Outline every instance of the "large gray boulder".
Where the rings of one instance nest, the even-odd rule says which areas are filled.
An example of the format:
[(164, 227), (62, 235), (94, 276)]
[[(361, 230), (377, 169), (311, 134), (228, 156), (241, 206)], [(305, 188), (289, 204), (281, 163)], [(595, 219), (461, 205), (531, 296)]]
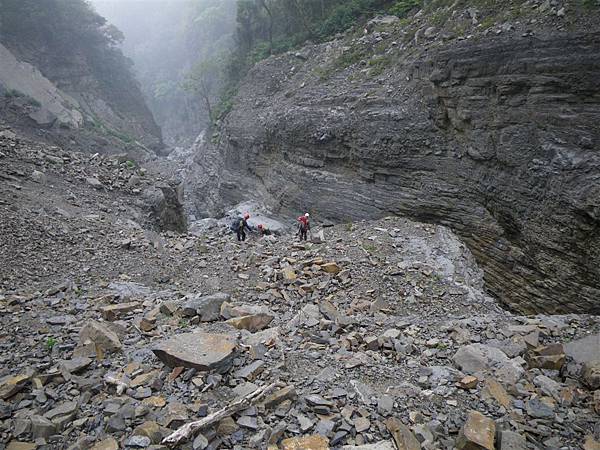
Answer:
[(208, 322), (218, 320), (221, 314), (221, 308), (224, 302), (228, 301), (230, 299), (230, 295), (225, 293), (218, 293), (207, 296), (194, 296), (183, 303), (182, 308), (182, 313), (188, 317), (199, 316), (202, 322)]
[(219, 227), (219, 223), (217, 219), (211, 218), (196, 220), (191, 223), (189, 227), (189, 232), (195, 236), (200, 237), (207, 233), (208, 231), (213, 229)]
[(256, 229), (260, 223), (275, 234), (282, 234), (288, 227), (278, 220), (274, 218), (272, 213), (262, 204), (252, 201), (248, 201), (237, 205), (226, 213), (225, 217), (222, 221), (223, 224), (228, 225), (237, 217), (241, 217), (244, 213), (248, 212), (250, 216), (248, 223), (251, 228)]
[(230, 369), (235, 354), (236, 346), (236, 339), (230, 335), (197, 332), (183, 334), (174, 336), (166, 340), (156, 343), (151, 350), (166, 365), (170, 367), (180, 367), (193, 368), (202, 371), (215, 371), (223, 373)]
[(573, 359), (577, 362), (582, 364), (594, 361), (600, 361), (600, 334), (595, 334), (567, 343), (563, 345), (565, 354)]
[(86, 322), (80, 331), (79, 336), (79, 346), (85, 346), (91, 344), (102, 349), (103, 350), (109, 352), (121, 351), (122, 345), (118, 335), (102, 322), (91, 320)]
[(459, 348), (453, 357), (454, 363), (463, 371), (468, 374), (471, 374), (482, 371), (487, 371), (498, 367), (504, 364), (508, 363), (509, 359), (504, 352), (496, 348), (481, 344), (476, 343)]
[(519, 434), (508, 430), (503, 430), (498, 433), (498, 440), (497, 447), (501, 450), (521, 450), (527, 448), (526, 444), (526, 440), (525, 436)]
[(159, 184), (147, 189), (143, 192), (143, 197), (151, 213), (153, 219), (157, 227), (164, 231), (174, 231), (179, 233), (183, 233), (187, 231), (187, 220), (183, 205), (184, 201), (184, 187), (182, 183), (173, 180), (172, 182)]

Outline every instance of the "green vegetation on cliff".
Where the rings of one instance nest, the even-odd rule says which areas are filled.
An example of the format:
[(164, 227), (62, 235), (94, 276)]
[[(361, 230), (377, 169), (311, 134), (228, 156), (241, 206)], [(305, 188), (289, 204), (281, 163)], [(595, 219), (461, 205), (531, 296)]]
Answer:
[(119, 72), (129, 75), (129, 63), (117, 48), (124, 38), (123, 34), (115, 27), (106, 23), (105, 19), (94, 12), (88, 3), (82, 0), (0, 0), (0, 40), (22, 58), (37, 65), (42, 65), (51, 54), (66, 59), (75, 54), (79, 53), (87, 57), (88, 61), (94, 64), (105, 82), (110, 83)]
[(87, 0), (0, 0), (0, 41), (17, 59), (31, 64), (60, 89), (77, 100), (88, 122), (92, 115), (98, 115), (119, 133), (133, 135), (146, 145), (157, 148), (161, 147), (161, 133), (146, 106), (138, 84), (131, 71), (132, 63), (123, 54), (120, 47), (124, 39), (123, 33), (95, 11)]
[(238, 0), (237, 5), (238, 38), (239, 50), (253, 55), (254, 59), (261, 59), (271, 54), (289, 50), (308, 41), (326, 41), (336, 34), (345, 31), (354, 25), (362, 23), (377, 14), (391, 14), (402, 16), (426, 3), (420, 0), (254, 0)]
[[(271, 55), (291, 50), (299, 47), (307, 42), (323, 42), (357, 24), (364, 23), (376, 14), (383, 13), (402, 15), (419, 6), (420, 0), (237, 0), (236, 20), (237, 24), (235, 44), (231, 52), (226, 55), (221, 55), (217, 62), (221, 67), (218, 72), (214, 70), (215, 64), (209, 64), (214, 69), (208, 73), (205, 65), (198, 65), (192, 72), (191, 80), (203, 80), (211, 76), (219, 76), (225, 81), (219, 85), (221, 91), (221, 102), (210, 109), (214, 120), (229, 111), (232, 97), (236, 94), (238, 83), (255, 63)], [(202, 91), (202, 84), (197, 83), (196, 91)]]
[[(370, 19), (379, 14), (394, 15), (402, 19), (398, 23), (404, 32), (402, 38), (404, 42), (412, 41), (419, 30), (423, 33), (429, 26), (436, 32), (443, 32), (448, 39), (466, 35), (468, 30), (472, 32), (486, 31), (499, 24), (505, 24), (511, 30), (511, 21), (528, 20), (532, 24), (538, 24), (541, 16), (545, 21), (548, 13), (560, 19), (565, 16), (565, 9), (559, 5), (555, 7), (548, 2), (531, 2), (523, 0), (508, 0), (500, 2), (491, 0), (237, 0), (237, 23), (236, 44), (231, 54), (223, 61), (225, 86), (221, 94), (222, 100), (220, 105), (213, 109), (213, 118), (217, 118), (230, 109), (238, 84), (257, 62), (272, 55), (296, 49), (309, 42), (324, 42), (343, 32), (353, 28), (355, 37), (368, 32), (362, 29)], [(318, 75), (325, 80), (335, 71), (365, 60), (371, 76), (376, 76), (382, 73), (391, 62), (389, 54), (380, 54), (378, 45), (369, 50), (352, 48), (340, 56), (331, 67), (321, 68)], [(569, 13), (578, 17), (600, 6), (600, 0), (577, 0), (568, 6)], [(411, 18), (418, 10), (422, 10), (417, 21)], [(496, 34), (502, 33), (502, 29), (495, 29)], [(571, 24), (571, 18), (562, 25)]]

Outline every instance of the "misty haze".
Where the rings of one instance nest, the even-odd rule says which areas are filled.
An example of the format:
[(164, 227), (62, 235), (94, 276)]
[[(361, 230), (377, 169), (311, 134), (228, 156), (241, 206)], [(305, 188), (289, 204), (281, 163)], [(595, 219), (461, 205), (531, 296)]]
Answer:
[(449, 450), (600, 449), (600, 0), (0, 0), (0, 450), (230, 449), (291, 450)]

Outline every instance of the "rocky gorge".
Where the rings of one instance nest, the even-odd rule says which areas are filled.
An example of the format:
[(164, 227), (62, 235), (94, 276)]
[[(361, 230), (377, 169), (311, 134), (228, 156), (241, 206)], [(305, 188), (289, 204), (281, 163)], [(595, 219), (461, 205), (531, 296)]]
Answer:
[(431, 17), (414, 18), (412, 27), (392, 18), (374, 19), (367, 27), (333, 41), (268, 59), (254, 68), (241, 86), (230, 114), (197, 154), (199, 169), (189, 176), (195, 208), (200, 214), (211, 214), (224, 201), (231, 204), (255, 195), (281, 214), (307, 209), (336, 222), (399, 215), (449, 226), (465, 240), (485, 271), (488, 290), (509, 307), (526, 312), (599, 312), (599, 168), (600, 36), (596, 19), (588, 21), (564, 18), (564, 8), (574, 14), (573, 4), (565, 2), (548, 9), (541, 2), (529, 2), (518, 11), (526, 16), (508, 21), (502, 16), (488, 29), (477, 25), (484, 15), (468, 9), (452, 8), (445, 28), (429, 27)]
[[(0, 48), (0, 188), (0, 450), (232, 449), (237, 450), (449, 450), (600, 449), (600, 156), (600, 10), (588, 0), (473, 2), (434, 0), (404, 17), (377, 16), (328, 41), (266, 58), (251, 69), (231, 101), (231, 110), (186, 148), (176, 148), (163, 158), (159, 132), (132, 76), (125, 76), (118, 91), (106, 93), (93, 60), (78, 52), (68, 64), (55, 56), (36, 60), (43, 49), (21, 42)], [(239, 243), (229, 226), (246, 212), (250, 212), (248, 239)], [(295, 216), (309, 210), (312, 226), (308, 241), (298, 240)], [(51, 4), (5, 0), (4, 5), (37, 7)], [(102, 126), (93, 126), (96, 107), (107, 113)], [(119, 55), (112, 44), (104, 55)], [(273, 233), (259, 234), (259, 223)]]
[[(228, 230), (214, 223), (191, 234), (159, 230), (163, 224), (146, 202), (146, 190), (165, 184), (143, 166), (131, 167), (117, 159), (69, 152), (19, 138), (4, 130), (0, 136), (0, 230), (3, 236), (0, 249), (0, 446), (7, 449), (240, 449), (458, 449), (597, 448), (600, 437), (600, 369), (600, 322), (597, 316), (583, 314), (522, 316), (503, 309), (484, 292), (483, 274), (469, 249), (448, 228), (394, 217), (314, 229), (311, 241), (298, 243), (291, 234), (261, 237), (252, 233), (246, 243), (238, 244)], [(198, 424), (186, 434), (186, 424)]]

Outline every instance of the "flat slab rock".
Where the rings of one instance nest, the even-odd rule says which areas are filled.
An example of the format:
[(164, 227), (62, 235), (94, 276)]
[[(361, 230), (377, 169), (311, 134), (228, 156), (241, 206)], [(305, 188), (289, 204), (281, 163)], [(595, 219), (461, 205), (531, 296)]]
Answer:
[(564, 345), (565, 353), (579, 363), (583, 363), (595, 361), (600, 361), (600, 334), (594, 334), (566, 344)]
[(170, 367), (179, 367), (194, 368), (198, 370), (205, 371), (215, 370), (221, 372), (227, 371), (231, 366), (235, 352), (236, 346), (236, 338), (232, 336), (224, 334), (214, 334), (197, 332), (177, 335), (166, 340), (157, 343), (152, 349), (155, 355), (166, 365)]
[(16, 441), (11, 441), (6, 448), (6, 450), (35, 450), (37, 447), (37, 445), (33, 443), (29, 443)]
[(328, 440), (324, 437), (319, 435), (311, 435), (313, 436), (297, 437), (286, 439), (282, 441), (282, 450), (329, 450)]
[(496, 348), (481, 344), (472, 344), (462, 347), (457, 351), (453, 357), (453, 360), (456, 365), (467, 374), (472, 374), (480, 371), (484, 371), (508, 362), (509, 359), (504, 352)]
[(396, 448), (391, 441), (383, 441), (375, 443), (358, 446), (351, 446), (349, 445), (341, 447), (342, 450), (395, 450)]

